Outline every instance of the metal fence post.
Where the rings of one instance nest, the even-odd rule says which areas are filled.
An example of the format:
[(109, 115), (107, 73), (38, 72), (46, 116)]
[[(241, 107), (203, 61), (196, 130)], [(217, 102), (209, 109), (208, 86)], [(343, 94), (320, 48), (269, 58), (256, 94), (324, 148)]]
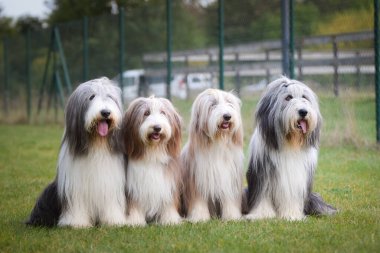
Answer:
[[(356, 62), (355, 61), (356, 75), (355, 86), (358, 91), (360, 88), (360, 63)], [(355, 52), (355, 55), (358, 60), (360, 57), (360, 52), (359, 50)]]
[[(270, 81), (270, 75), (271, 77), (270, 69), (267, 64), (265, 71), (266, 71), (266, 81), (269, 85)], [(267, 49), (265, 51), (265, 59), (266, 63), (268, 63), (270, 58), (270, 51), (271, 50)]]
[[(124, 35), (125, 25), (125, 12), (123, 7), (120, 8), (119, 17), (119, 74), (120, 76), (119, 85), (123, 92), (123, 80), (124, 62), (124, 47), (125, 49), (124, 43), (124, 39), (125, 33)], [(124, 105), (124, 97), (122, 94), (122, 102)]]
[(379, 0), (374, 0), (374, 38), (375, 60), (375, 78), (376, 100), (376, 139), (378, 144), (380, 144), (380, 40), (379, 35), (380, 37), (379, 31), (380, 33), (379, 24)]
[(60, 34), (58, 26), (55, 26), (53, 29), (54, 34), (55, 50), (56, 51), (58, 51), (62, 67), (67, 88), (69, 94), (71, 94), (72, 90), (72, 87), (70, 78), (67, 65), (63, 48), (61, 41)]
[(284, 75), (290, 77), (290, 71), (289, 73), (290, 66), (289, 68), (290, 64), (289, 58), (290, 60), (289, 49), (290, 37), (289, 30), (290, 32), (289, 25), (290, 27), (289, 16), (289, 1), (292, 1), (290, 0), (282, 0), (281, 3), (281, 14), (282, 34), (282, 71)]
[(30, 28), (28, 27), (25, 34), (26, 52), (26, 60), (25, 58), (26, 64), (26, 86), (27, 104), (27, 114), (28, 122), (32, 121), (31, 120), (31, 81), (30, 62)]
[(166, 14), (167, 40), (167, 82), (166, 91), (167, 99), (171, 100), (171, 86), (172, 66), (171, 56), (172, 52), (172, 0), (166, 0)]
[(294, 7), (294, 2), (293, 0), (289, 0), (289, 76), (292, 80), (293, 79), (295, 78), (294, 67)]
[(6, 36), (3, 40), (3, 53), (4, 71), (4, 114), (7, 115), (8, 115), (9, 111), (9, 71), (8, 52), (9, 49), (8, 44), (8, 39)]
[(338, 47), (336, 39), (336, 36), (334, 36), (333, 39), (333, 47), (334, 65), (334, 81), (333, 79), (334, 87), (334, 94), (335, 96), (339, 96), (339, 80), (338, 65), (339, 67), (338, 58)]
[(83, 81), (89, 80), (88, 79), (88, 18), (89, 17), (85, 16), (83, 18)]
[(303, 65), (302, 60), (302, 51), (303, 43), (303, 39), (300, 39), (297, 46), (298, 63), (298, 77), (297, 77), (299, 80), (303, 80), (303, 76), (302, 63)]
[(219, 31), (218, 35), (219, 49), (219, 88), (224, 91), (224, 0), (218, 0), (218, 25)]

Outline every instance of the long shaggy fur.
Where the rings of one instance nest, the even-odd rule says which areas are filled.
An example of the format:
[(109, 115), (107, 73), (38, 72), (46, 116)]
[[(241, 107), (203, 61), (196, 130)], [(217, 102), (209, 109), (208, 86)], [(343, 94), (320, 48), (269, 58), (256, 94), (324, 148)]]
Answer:
[(239, 99), (233, 94), (215, 89), (207, 89), (196, 97), (192, 107), (191, 118), (189, 130), (189, 140), (182, 151), (181, 158), (184, 170), (183, 173), (185, 189), (184, 192), (184, 208), (188, 219), (192, 222), (205, 221), (209, 219), (211, 215), (216, 215), (228, 220), (241, 218), (241, 212), (242, 191), (243, 171), (243, 132), (240, 111), (241, 104)]
[(107, 78), (99, 78), (79, 85), (70, 97), (65, 110), (65, 130), (58, 159), (56, 179), (46, 188), (38, 200), (27, 223), (33, 225), (42, 225), (50, 226), (55, 225), (77, 227), (90, 227), (98, 224), (115, 225), (122, 225), (126, 223), (125, 173), (123, 155), (118, 144), (120, 123), (122, 115), (121, 94), (120, 89), (112, 84)]
[(180, 204), (179, 200), (181, 187), (180, 168), (179, 160), (181, 143), (181, 118), (168, 99), (151, 97), (149, 98), (140, 98), (133, 100), (125, 114), (123, 125), (123, 133), (125, 153), (128, 158), (127, 169), (127, 184), (128, 214), (127, 221), (130, 226), (143, 226), (148, 221), (154, 220), (161, 224), (176, 224), (181, 222), (181, 218), (179, 214)]
[(303, 219), (305, 214), (323, 214), (332, 213), (336, 210), (324, 203), (322, 199), (312, 192), (313, 178), (317, 163), (319, 138), (322, 121), (316, 96), (313, 91), (301, 82), (283, 77), (269, 84), (260, 101), (256, 113), (256, 127), (250, 143), (250, 161), (247, 173), (248, 193), (247, 199), (249, 212), (246, 218), (253, 219), (279, 217), (291, 220), (298, 220)]

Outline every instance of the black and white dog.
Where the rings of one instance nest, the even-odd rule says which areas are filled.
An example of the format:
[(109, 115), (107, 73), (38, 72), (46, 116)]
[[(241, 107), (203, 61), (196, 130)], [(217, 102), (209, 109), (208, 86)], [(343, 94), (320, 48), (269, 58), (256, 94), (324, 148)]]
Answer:
[(301, 82), (283, 77), (269, 84), (260, 101), (256, 113), (256, 127), (250, 143), (250, 160), (247, 174), (248, 190), (248, 213), (245, 217), (249, 219), (256, 219), (278, 217), (290, 220), (302, 220), (306, 214), (335, 214), (336, 209), (325, 203), (319, 195), (312, 193), (313, 177), (317, 164), (319, 139), (322, 120), (316, 95), (311, 89)]
[(122, 152), (118, 144), (119, 138), (118, 134), (122, 116), (121, 93), (119, 88), (114, 85), (106, 78), (99, 78), (79, 85), (68, 100), (65, 112), (65, 130), (60, 149), (57, 167), (57, 175), (55, 179), (43, 192), (37, 202), (26, 224), (41, 226), (55, 226), (88, 227), (100, 224), (117, 226), (126, 224), (126, 202), (125, 189), (126, 179)]

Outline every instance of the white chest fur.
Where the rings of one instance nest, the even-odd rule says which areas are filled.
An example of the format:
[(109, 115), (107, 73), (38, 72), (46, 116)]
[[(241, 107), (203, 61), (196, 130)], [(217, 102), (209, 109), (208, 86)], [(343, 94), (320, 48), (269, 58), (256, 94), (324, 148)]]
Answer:
[(125, 211), (125, 173), (122, 154), (112, 154), (107, 147), (100, 145), (90, 149), (88, 154), (80, 157), (73, 157), (70, 153), (67, 144), (63, 143), (59, 157), (58, 172), (58, 190), (60, 198), (64, 198), (67, 202), (67, 209), (75, 215), (79, 212), (86, 215), (93, 221), (99, 219), (107, 215), (115, 209), (119, 212)]
[(211, 198), (213, 200), (219, 199), (220, 200), (227, 198), (228, 199), (235, 199), (239, 197), (242, 190), (243, 168), (243, 153), (241, 148), (228, 142), (221, 141), (219, 142), (215, 142), (206, 149), (199, 149), (195, 150), (195, 156), (196, 160), (194, 164), (194, 173), (196, 186), (203, 198), (207, 199)]
[(276, 172), (275, 183), (273, 186), (274, 196), (277, 202), (299, 203), (299, 207), (303, 210), (303, 204), (306, 197), (308, 185), (314, 172), (315, 166), (317, 162), (317, 149), (309, 148), (305, 150), (298, 150), (286, 149), (279, 152), (274, 152), (270, 155), (276, 167)]
[(153, 157), (149, 157), (145, 159), (129, 160), (127, 172), (127, 191), (137, 203), (140, 209), (144, 212), (147, 217), (152, 217), (157, 214), (162, 212), (163, 208), (172, 203), (175, 189), (175, 183), (173, 178), (168, 175), (168, 163), (170, 158), (162, 153)]

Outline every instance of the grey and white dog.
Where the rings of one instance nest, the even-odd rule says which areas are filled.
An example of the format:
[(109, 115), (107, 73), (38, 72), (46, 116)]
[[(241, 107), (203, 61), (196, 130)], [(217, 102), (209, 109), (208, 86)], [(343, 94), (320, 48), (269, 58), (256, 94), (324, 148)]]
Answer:
[(247, 199), (248, 203), (248, 213), (245, 217), (249, 219), (256, 219), (278, 217), (290, 220), (302, 220), (306, 214), (335, 214), (336, 209), (325, 203), (318, 194), (312, 193), (313, 177), (317, 166), (319, 138), (322, 121), (317, 97), (311, 89), (301, 82), (282, 77), (269, 84), (258, 104), (256, 115), (256, 128), (250, 142), (250, 161), (247, 173), (248, 191)]
[(26, 224), (44, 226), (53, 226), (90, 227), (98, 224), (113, 225), (124, 225), (126, 221), (125, 173), (123, 156), (118, 144), (119, 132), (122, 116), (121, 93), (119, 88), (111, 83), (107, 78), (100, 78), (80, 84), (69, 98), (65, 111), (65, 130), (60, 149), (57, 167), (57, 175), (55, 179), (43, 192), (37, 202)]

